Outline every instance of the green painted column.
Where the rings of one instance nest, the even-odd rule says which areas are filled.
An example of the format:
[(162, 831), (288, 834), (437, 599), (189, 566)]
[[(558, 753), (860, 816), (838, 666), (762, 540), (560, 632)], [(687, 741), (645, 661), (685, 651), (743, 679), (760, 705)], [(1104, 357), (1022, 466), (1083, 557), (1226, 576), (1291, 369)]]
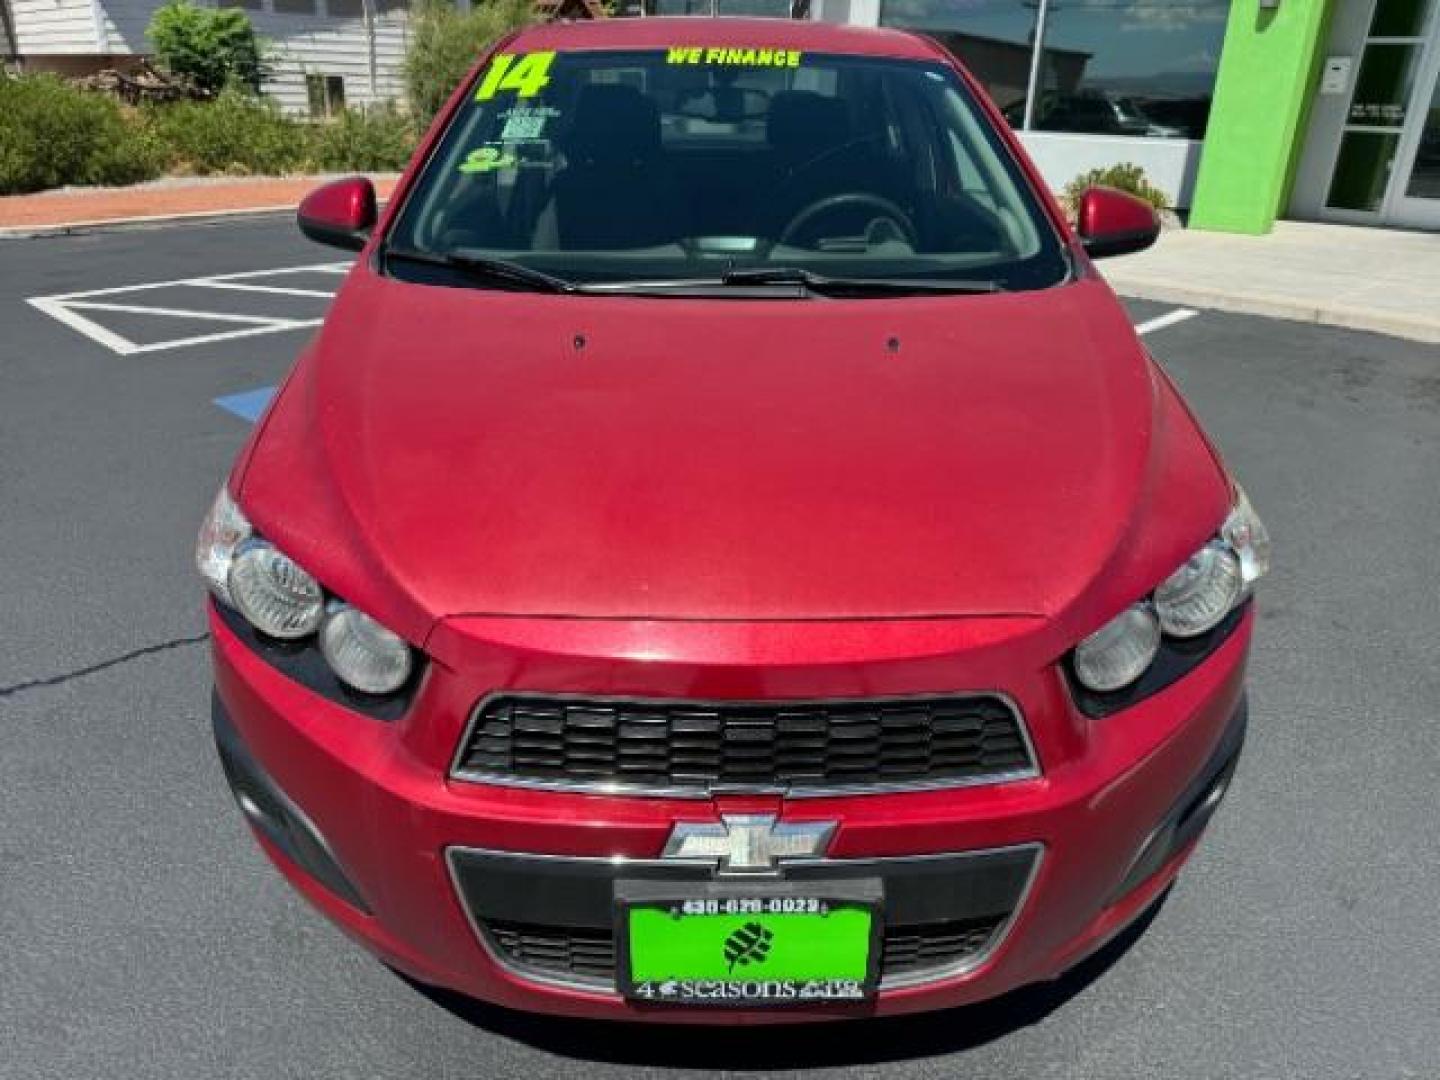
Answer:
[(1260, 0), (1233, 0), (1192, 206), (1191, 228), (1255, 234), (1268, 233), (1288, 197), (1325, 43), (1331, 0), (1279, 0), (1278, 7), (1261, 10)]

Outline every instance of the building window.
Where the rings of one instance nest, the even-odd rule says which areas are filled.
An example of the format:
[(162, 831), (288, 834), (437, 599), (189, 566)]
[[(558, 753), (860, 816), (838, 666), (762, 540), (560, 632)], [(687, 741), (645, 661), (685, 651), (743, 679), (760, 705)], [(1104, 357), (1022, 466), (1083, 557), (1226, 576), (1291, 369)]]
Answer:
[(331, 117), (345, 108), (344, 77), (331, 75), (306, 74), (306, 85), (311, 117)]
[(259, 11), (263, 10), (263, 0), (218, 0), (218, 6), (224, 8), (240, 8), (255, 11)]
[(328, 14), (333, 17), (360, 17), (364, 10), (362, 0), (327, 0), (327, 6)]
[(1377, 0), (1369, 33), (1369, 37), (1419, 37), (1424, 34), (1425, 20), (1429, 5), (1428, 0)]
[(314, 16), (318, 13), (316, 0), (273, 0), (273, 10), (275, 14)]
[[(1203, 139), (1231, 0), (882, 0), (881, 24), (922, 30), (940, 40), (981, 82), (1016, 128), (1164, 138)], [(1032, 71), (1038, 88), (1033, 105), (1028, 102)]]

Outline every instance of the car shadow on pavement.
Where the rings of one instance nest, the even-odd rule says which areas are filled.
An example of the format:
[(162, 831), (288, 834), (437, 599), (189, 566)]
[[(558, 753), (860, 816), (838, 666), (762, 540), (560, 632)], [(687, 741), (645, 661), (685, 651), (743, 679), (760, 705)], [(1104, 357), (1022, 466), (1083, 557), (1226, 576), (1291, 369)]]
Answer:
[(490, 1033), (569, 1058), (619, 1065), (764, 1072), (786, 1069), (870, 1065), (960, 1052), (987, 1044), (1043, 1020), (1099, 979), (1142, 937), (1168, 898), (1168, 889), (1140, 917), (1105, 946), (1055, 981), (1023, 987), (990, 1001), (940, 1012), (847, 1023), (751, 1026), (737, 1039), (734, 1026), (659, 1024), (646, 1027), (642, 1036), (634, 1024), (533, 1015), (504, 1009), (406, 979), (415, 989), (448, 1012)]

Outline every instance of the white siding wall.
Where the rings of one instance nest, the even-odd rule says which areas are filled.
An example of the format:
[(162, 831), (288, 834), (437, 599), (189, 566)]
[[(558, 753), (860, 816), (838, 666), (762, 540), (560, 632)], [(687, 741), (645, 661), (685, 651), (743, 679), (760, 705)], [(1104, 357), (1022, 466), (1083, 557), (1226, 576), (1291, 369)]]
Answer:
[[(260, 36), (269, 42), (274, 78), (263, 87), (288, 111), (307, 112), (306, 73), (343, 76), (347, 105), (399, 99), (403, 91), (401, 70), (406, 43), (406, 17), (403, 11), (374, 14), (375, 89), (371, 91), (369, 37), (364, 19), (356, 14), (360, 0), (350, 0), (342, 13), (330, 14), (327, 0), (314, 0), (314, 15), (275, 11), (274, 0), (263, 0), (263, 10), (245, 9)], [(144, 31), (159, 0), (102, 0), (112, 34), (124, 44), (114, 51), (140, 54), (149, 50)]]
[[(274, 76), (264, 87), (287, 111), (308, 112), (305, 74), (338, 75), (344, 79), (346, 104), (361, 105), (403, 98), (403, 61), (408, 38), (405, 11), (399, 10), (373, 15), (374, 86), (371, 77), (371, 45), (365, 19), (352, 13), (359, 8), (358, 0), (349, 0), (344, 14), (330, 15), (328, 0), (315, 0), (315, 15), (275, 12), (273, 0), (263, 0), (263, 10), (246, 10), (261, 37), (269, 42)], [(117, 56), (146, 54), (150, 49), (144, 31), (161, 0), (93, 0), (54, 0), (12, 0), (20, 55), (107, 54)], [(99, 11), (104, 40), (97, 40), (95, 11)]]
[(309, 110), (305, 74), (338, 75), (344, 78), (346, 105), (361, 105), (400, 99), (403, 95), (403, 63), (408, 37), (404, 12), (377, 14), (374, 19), (374, 87), (371, 83), (370, 43), (364, 18), (317, 17), (257, 12), (251, 15), (258, 32), (271, 42), (273, 75), (263, 88), (287, 110), (301, 112)]
[(90, 0), (11, 0), (19, 55), (93, 54), (99, 51), (95, 20)]

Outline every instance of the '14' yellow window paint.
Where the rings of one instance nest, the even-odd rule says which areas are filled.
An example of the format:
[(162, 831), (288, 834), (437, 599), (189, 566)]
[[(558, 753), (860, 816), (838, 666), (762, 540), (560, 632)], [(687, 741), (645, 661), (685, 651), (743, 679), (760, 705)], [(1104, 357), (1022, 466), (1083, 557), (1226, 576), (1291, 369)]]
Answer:
[(475, 100), (482, 101), (493, 99), (499, 93), (513, 91), (517, 97), (526, 98), (536, 96), (549, 82), (549, 72), (555, 56), (554, 51), (543, 51), (520, 55), (501, 53), (494, 57), (475, 94)]

